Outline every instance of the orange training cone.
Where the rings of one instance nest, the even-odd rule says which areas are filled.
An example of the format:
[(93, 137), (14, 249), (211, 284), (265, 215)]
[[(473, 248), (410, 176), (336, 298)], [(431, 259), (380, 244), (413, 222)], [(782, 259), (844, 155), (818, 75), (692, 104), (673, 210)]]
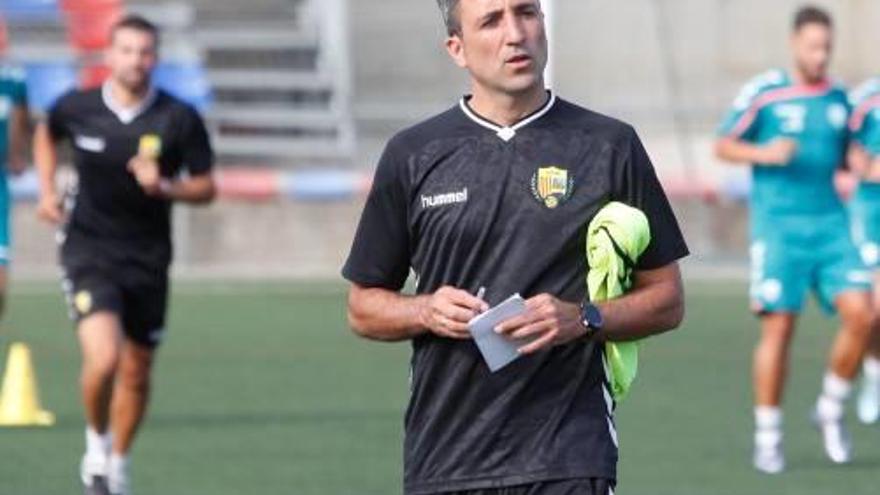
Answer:
[(11, 345), (5, 374), (0, 392), (0, 426), (49, 426), (55, 423), (54, 415), (50, 412), (42, 410), (39, 403), (37, 384), (30, 352), (27, 346), (21, 343), (15, 343)]

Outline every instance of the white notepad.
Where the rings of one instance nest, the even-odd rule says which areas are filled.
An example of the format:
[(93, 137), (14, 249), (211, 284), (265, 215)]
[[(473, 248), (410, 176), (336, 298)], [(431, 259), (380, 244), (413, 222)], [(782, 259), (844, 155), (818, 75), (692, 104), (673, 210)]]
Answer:
[(503, 322), (526, 312), (525, 300), (518, 294), (514, 294), (500, 304), (477, 316), (468, 323), (469, 330), (473, 337), (475, 342), (490, 370), (494, 372), (504, 367), (520, 357), (518, 349), (529, 341), (513, 339), (496, 333), (493, 329)]

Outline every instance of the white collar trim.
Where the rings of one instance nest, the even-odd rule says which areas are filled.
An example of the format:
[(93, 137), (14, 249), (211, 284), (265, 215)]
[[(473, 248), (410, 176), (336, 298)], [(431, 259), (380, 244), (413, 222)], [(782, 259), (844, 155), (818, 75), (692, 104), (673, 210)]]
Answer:
[(500, 126), (479, 116), (471, 109), (467, 103), (467, 97), (464, 97), (460, 100), (459, 105), (466, 116), (478, 124), (495, 132), (498, 137), (506, 142), (510, 141), (516, 135), (516, 131), (539, 119), (551, 110), (556, 101), (556, 95), (550, 90), (548, 99), (542, 108), (524, 119), (510, 126)]
[(146, 95), (135, 107), (124, 107), (113, 100), (112, 94), (109, 80), (102, 85), (101, 93), (103, 102), (108, 109), (124, 124), (128, 124), (132, 122), (149, 108), (155, 100), (157, 95), (157, 91), (154, 86), (150, 86)]

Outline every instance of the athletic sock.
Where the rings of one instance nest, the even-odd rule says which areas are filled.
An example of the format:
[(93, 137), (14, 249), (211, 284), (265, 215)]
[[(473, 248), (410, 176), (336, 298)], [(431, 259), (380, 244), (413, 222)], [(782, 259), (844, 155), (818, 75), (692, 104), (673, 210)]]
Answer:
[(863, 373), (864, 379), (868, 380), (872, 382), (880, 382), (880, 358), (872, 356), (866, 356), (863, 362)]
[(852, 387), (851, 382), (838, 376), (829, 370), (824, 376), (822, 392), (817, 401), (816, 408), (817, 416), (820, 421), (838, 421), (844, 416), (844, 401), (849, 397)]
[(782, 429), (783, 417), (781, 409), (776, 406), (756, 406), (754, 410), (755, 424), (756, 428), (755, 433), (755, 441), (758, 446), (769, 447), (777, 445), (782, 440)]
[(110, 432), (100, 433), (90, 426), (88, 426), (85, 433), (86, 439), (86, 455), (93, 459), (106, 459), (109, 454), (110, 446)]
[(128, 492), (124, 490), (128, 483), (128, 478), (129, 456), (126, 454), (119, 454), (114, 452), (110, 455), (108, 467), (108, 484), (112, 492)]
[(113, 452), (115, 453), (110, 454), (109, 460), (110, 472), (123, 472), (127, 469), (129, 461), (129, 456), (126, 454), (120, 454)]

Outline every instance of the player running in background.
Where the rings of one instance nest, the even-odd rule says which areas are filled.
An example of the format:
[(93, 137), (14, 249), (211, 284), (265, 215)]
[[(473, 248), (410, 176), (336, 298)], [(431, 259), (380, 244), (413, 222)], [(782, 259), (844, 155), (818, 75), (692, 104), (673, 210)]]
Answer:
[(87, 91), (74, 91), (61, 98), (49, 112), (48, 122), (40, 124), (36, 133), (34, 151), (40, 178), (39, 216), (54, 223), (63, 221), (55, 186), (56, 144), (69, 139), (79, 180), (61, 248), (61, 260), (65, 275), (64, 286), (76, 325), (83, 358), (81, 384), (86, 416), (86, 450), (81, 463), (81, 476), (87, 494), (129, 494), (128, 455), (147, 406), (154, 353), (164, 333), (168, 287), (168, 269), (172, 255), (170, 220), (172, 202), (204, 203), (213, 199), (215, 188), (211, 173), (213, 156), (204, 122), (194, 109), (151, 84), (151, 73), (157, 62), (158, 33), (154, 25), (139, 17), (130, 15), (115, 25), (106, 57), (111, 76), (102, 87)]
[[(850, 125), (854, 143), (850, 161), (851, 167), (862, 177), (850, 204), (853, 236), (865, 264), (874, 270), (874, 289), (873, 304), (876, 312), (880, 312), (880, 221), (880, 77), (874, 77), (850, 92), (850, 103), (853, 109)], [(880, 331), (875, 327), (866, 357), (863, 362), (863, 380), (857, 403), (857, 415), (861, 421), (868, 424), (877, 422), (880, 417)]]
[(5, 296), (7, 287), (10, 240), (10, 219), (12, 203), (7, 178), (8, 173), (19, 174), (26, 168), (26, 143), (28, 139), (29, 125), (25, 79), (23, 70), (3, 64), (0, 60), (0, 316), (2, 316), (5, 304)]
[(824, 310), (840, 314), (842, 324), (831, 349), (822, 388), (812, 416), (822, 435), (826, 454), (836, 464), (851, 460), (851, 444), (844, 423), (844, 402), (848, 397), (871, 333), (870, 275), (850, 237), (848, 215), (832, 184), (835, 171), (844, 164), (849, 141), (847, 93), (828, 79), (827, 73), (832, 51), (832, 20), (825, 11), (807, 6), (797, 12), (790, 41), (793, 58), (792, 70), (772, 70), (755, 78), (744, 87), (721, 126), (715, 153), (724, 160), (752, 166), (753, 183), (750, 204), (752, 274), (750, 292), (752, 307), (761, 320), (761, 336), (754, 353), (755, 423), (754, 468), (767, 473), (779, 473), (785, 466), (782, 438), (782, 398), (789, 360), (789, 348), (805, 294), (812, 289)]

